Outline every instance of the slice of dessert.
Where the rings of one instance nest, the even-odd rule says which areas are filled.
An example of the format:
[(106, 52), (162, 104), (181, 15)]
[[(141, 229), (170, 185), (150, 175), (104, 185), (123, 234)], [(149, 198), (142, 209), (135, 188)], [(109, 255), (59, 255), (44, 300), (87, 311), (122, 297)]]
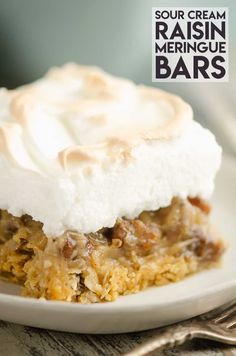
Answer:
[(88, 303), (114, 300), (117, 296), (136, 292), (148, 286), (159, 285), (177, 281), (192, 273), (216, 264), (224, 249), (223, 243), (214, 236), (209, 221), (210, 207), (208, 201), (213, 191), (215, 175), (220, 166), (221, 150), (212, 134), (193, 120), (191, 107), (178, 97), (157, 89), (136, 85), (127, 80), (112, 77), (97, 68), (69, 64), (49, 71), (45, 77), (32, 84), (12, 90), (1, 89), (0, 96), (0, 268), (2, 277), (23, 284), (22, 294), (32, 297)]

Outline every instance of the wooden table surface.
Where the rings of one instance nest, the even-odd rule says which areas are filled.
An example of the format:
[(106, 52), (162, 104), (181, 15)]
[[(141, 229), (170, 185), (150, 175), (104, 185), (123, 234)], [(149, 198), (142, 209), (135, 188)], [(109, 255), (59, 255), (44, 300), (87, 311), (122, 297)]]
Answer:
[[(75, 355), (80, 356), (115, 356), (122, 355), (143, 341), (147, 339), (159, 331), (157, 330), (135, 333), (115, 335), (83, 335), (59, 332), (39, 329), (0, 321), (0, 356), (45, 356), (71, 356)], [(178, 356), (186, 355), (207, 356), (229, 356), (236, 355), (236, 347), (225, 346), (217, 343), (204, 340), (194, 340), (188, 342), (182, 346), (171, 350), (167, 350), (160, 352), (153, 353), (153, 355)]]

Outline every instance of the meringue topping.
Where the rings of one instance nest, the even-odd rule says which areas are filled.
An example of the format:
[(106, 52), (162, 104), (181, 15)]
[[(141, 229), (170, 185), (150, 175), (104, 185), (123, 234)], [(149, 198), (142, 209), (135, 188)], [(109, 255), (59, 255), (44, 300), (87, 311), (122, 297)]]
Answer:
[[(118, 217), (125, 216), (132, 218), (143, 210), (153, 210), (169, 204), (173, 196), (187, 197), (187, 195), (208, 197), (212, 193), (214, 176), (220, 164), (221, 151), (212, 134), (193, 121), (191, 107), (180, 98), (176, 96), (157, 89), (135, 84), (128, 80), (114, 77), (97, 68), (68, 64), (60, 68), (53, 68), (42, 79), (14, 90), (0, 89), (0, 168), (3, 173), (0, 179), (0, 207), (18, 216), (25, 213), (42, 222), (46, 233), (55, 236), (69, 229), (85, 232), (90, 232), (106, 226), (112, 226)], [(202, 148), (203, 143), (207, 145), (207, 149)]]

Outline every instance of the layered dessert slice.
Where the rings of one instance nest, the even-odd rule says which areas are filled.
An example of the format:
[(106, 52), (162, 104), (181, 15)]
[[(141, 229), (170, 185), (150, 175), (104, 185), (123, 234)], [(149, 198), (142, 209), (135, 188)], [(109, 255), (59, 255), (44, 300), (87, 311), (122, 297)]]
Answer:
[(96, 68), (69, 64), (59, 68), (53, 68), (40, 80), (14, 90), (1, 89), (0, 96), (0, 267), (1, 277), (22, 284), (22, 294), (31, 297), (87, 303), (115, 300), (119, 295), (134, 293), (149, 286), (155, 286), (178, 281), (195, 272), (217, 265), (225, 247), (212, 230), (209, 220), (210, 207), (209, 199), (213, 191), (215, 175), (220, 166), (221, 150), (212, 134), (193, 120), (191, 107), (178, 97), (160, 90), (137, 85), (127, 80), (113, 77)]

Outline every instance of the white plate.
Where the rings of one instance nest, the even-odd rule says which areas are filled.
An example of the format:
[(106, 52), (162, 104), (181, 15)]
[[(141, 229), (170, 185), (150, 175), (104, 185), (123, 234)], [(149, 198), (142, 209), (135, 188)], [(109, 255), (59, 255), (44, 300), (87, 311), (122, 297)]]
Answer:
[(19, 288), (12, 284), (0, 282), (0, 319), (27, 325), (64, 331), (84, 333), (118, 333), (143, 330), (158, 327), (191, 317), (210, 310), (232, 300), (236, 297), (236, 191), (236, 162), (230, 158), (224, 158), (223, 166), (217, 178), (214, 200), (214, 208), (213, 219), (229, 244), (229, 247), (225, 255), (222, 267), (202, 272), (177, 283), (161, 287), (150, 288), (135, 295), (120, 297), (116, 302), (88, 305), (83, 305), (64, 302), (42, 301), (18, 296)]

